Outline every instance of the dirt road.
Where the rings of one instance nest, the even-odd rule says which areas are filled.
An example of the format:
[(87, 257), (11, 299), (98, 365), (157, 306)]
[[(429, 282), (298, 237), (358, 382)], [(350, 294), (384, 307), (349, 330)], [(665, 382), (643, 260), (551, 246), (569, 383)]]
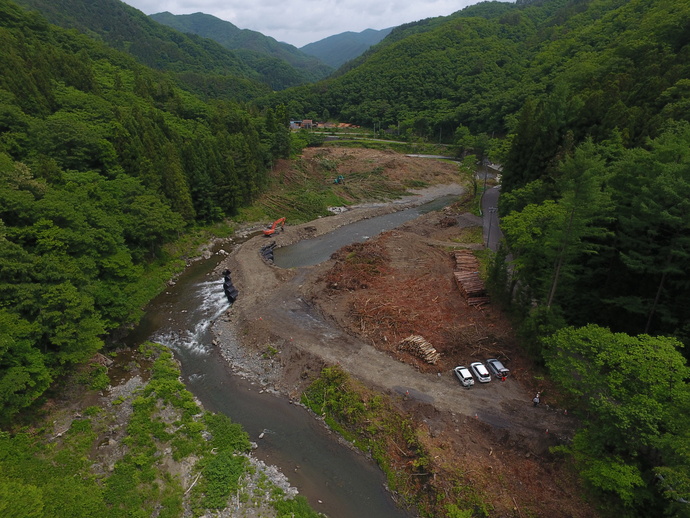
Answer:
[[(570, 433), (573, 423), (554, 410), (533, 407), (531, 401), (534, 395), (513, 378), (475, 385), (472, 389), (463, 389), (454, 377), (451, 367), (438, 372), (422, 372), (415, 366), (402, 362), (354, 335), (352, 327), (344, 329), (340, 324), (345, 316), (319, 303), (324, 291), (319, 280), (331, 265), (331, 261), (315, 266), (284, 271), (261, 260), (259, 250), (268, 242), (261, 236), (245, 242), (220, 267), (232, 269), (234, 282), (240, 291), (240, 297), (231, 310), (228, 320), (217, 324), (218, 341), (225, 357), (248, 375), (255, 377), (283, 392), (297, 394), (306, 379), (324, 364), (339, 364), (349, 373), (372, 387), (414, 401), (430, 405), (438, 410), (471, 417), (507, 432), (514, 438), (526, 443), (537, 452)], [(278, 246), (284, 246), (300, 239), (316, 236), (357, 220), (425, 201), (444, 194), (459, 193), (460, 186), (446, 185), (423, 192), (412, 202), (355, 208), (344, 213), (287, 229), (274, 238)], [(408, 247), (415, 234), (407, 232), (404, 238)], [(429, 237), (415, 236), (420, 242), (429, 241)], [(240, 340), (229, 340), (229, 336), (237, 336)]]

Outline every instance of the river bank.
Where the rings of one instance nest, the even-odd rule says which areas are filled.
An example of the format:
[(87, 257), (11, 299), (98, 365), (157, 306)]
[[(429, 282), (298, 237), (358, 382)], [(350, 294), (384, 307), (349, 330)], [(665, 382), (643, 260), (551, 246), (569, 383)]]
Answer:
[(291, 343), (304, 344), (320, 337), (303, 326), (282, 329), (275, 323), (276, 309), (295, 302), (300, 303), (312, 297), (320, 276), (329, 267), (326, 263), (298, 269), (281, 269), (261, 259), (260, 248), (272, 242), (278, 247), (288, 246), (302, 240), (318, 237), (350, 224), (422, 204), (444, 196), (461, 195), (465, 190), (460, 184), (448, 184), (410, 192), (410, 196), (387, 203), (372, 203), (351, 207), (342, 212), (299, 225), (287, 226), (285, 231), (268, 238), (258, 236), (236, 247), (230, 255), (215, 268), (216, 276), (226, 269), (231, 270), (233, 281), (241, 294), (231, 309), (214, 324), (213, 331), (221, 354), (237, 373), (262, 384), (265, 389), (297, 399), (307, 377), (304, 371), (318, 371), (327, 359), (309, 352), (308, 347), (292, 348)]

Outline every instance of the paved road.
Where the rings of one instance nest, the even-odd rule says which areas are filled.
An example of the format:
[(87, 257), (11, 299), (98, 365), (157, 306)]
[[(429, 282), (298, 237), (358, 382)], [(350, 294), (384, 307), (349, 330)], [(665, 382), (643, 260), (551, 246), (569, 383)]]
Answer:
[(483, 230), (484, 242), (488, 248), (494, 251), (498, 251), (498, 245), (503, 236), (500, 229), (498, 213), (498, 206), (500, 190), (500, 185), (486, 190), (482, 198)]

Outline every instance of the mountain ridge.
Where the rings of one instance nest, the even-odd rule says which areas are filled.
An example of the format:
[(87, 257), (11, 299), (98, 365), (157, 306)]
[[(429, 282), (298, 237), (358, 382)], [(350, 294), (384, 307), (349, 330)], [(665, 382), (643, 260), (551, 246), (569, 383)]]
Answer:
[(250, 52), (242, 52), (226, 48), (214, 40), (191, 33), (185, 33), (156, 21), (137, 9), (117, 0), (101, 0), (97, 5), (87, 0), (16, 0), (17, 4), (29, 10), (36, 10), (51, 23), (69, 29), (75, 29), (116, 49), (127, 52), (144, 65), (174, 73), (190, 90), (209, 98), (221, 94), (237, 100), (246, 100), (259, 94), (307, 83), (314, 80), (283, 60)]
[[(333, 68), (317, 58), (302, 52), (294, 46), (274, 39), (259, 32), (247, 29), (242, 29), (229, 22), (209, 14), (199, 12), (191, 14), (176, 15), (167, 11), (150, 15), (150, 19), (184, 33), (191, 34), (210, 39), (241, 56), (248, 63), (256, 63), (267, 57), (284, 61), (302, 73), (302, 82), (312, 82), (325, 78), (333, 72)], [(261, 63), (265, 67), (267, 63)]]
[(300, 48), (301, 51), (309, 55), (315, 56), (325, 63), (337, 69), (345, 63), (360, 56), (371, 47), (378, 43), (391, 33), (393, 27), (380, 30), (369, 29), (359, 32), (348, 31), (343, 33), (333, 35), (323, 39), (308, 44)]

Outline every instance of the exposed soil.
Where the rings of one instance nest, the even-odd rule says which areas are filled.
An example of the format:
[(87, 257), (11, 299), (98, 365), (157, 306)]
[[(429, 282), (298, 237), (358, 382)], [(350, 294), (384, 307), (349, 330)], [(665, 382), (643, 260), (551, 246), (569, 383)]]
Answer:
[[(237, 247), (218, 269), (230, 268), (240, 296), (225, 318), (215, 324), (217, 342), (225, 358), (239, 371), (294, 399), (325, 364), (340, 364), (349, 374), (373, 388), (388, 394), (428, 432), (423, 439), (433, 457), (435, 473), (460, 472), (492, 507), (491, 516), (591, 517), (597, 513), (582, 500), (576, 477), (568, 466), (549, 453), (549, 447), (568, 442), (576, 424), (564, 409), (557, 409), (555, 392), (520, 350), (507, 317), (492, 303), (476, 308), (467, 305), (454, 281), (452, 249), (482, 246), (464, 243), (482, 220), (455, 206), (421, 217), (313, 267), (283, 270), (262, 261), (259, 251), (268, 241), (258, 236)], [(271, 239), (281, 246), (331, 231), (341, 225), (422, 202), (446, 193), (461, 193), (456, 167), (452, 164), (376, 151), (332, 148), (308, 151), (302, 161), (330, 159), (350, 173), (380, 165), (392, 183), (422, 180), (433, 186), (397, 203), (362, 205), (337, 215), (290, 227)], [(512, 373), (505, 381), (497, 379), (464, 390), (451, 373), (454, 366), (493, 357), (503, 360)], [(400, 341), (411, 334), (423, 336), (442, 356), (434, 366), (399, 348)], [(536, 391), (542, 391), (542, 405), (536, 408), (530, 403)], [(443, 476), (434, 481), (450, 494), (455, 488), (443, 488)], [(355, 262), (345, 260), (354, 255), (364, 260)]]

